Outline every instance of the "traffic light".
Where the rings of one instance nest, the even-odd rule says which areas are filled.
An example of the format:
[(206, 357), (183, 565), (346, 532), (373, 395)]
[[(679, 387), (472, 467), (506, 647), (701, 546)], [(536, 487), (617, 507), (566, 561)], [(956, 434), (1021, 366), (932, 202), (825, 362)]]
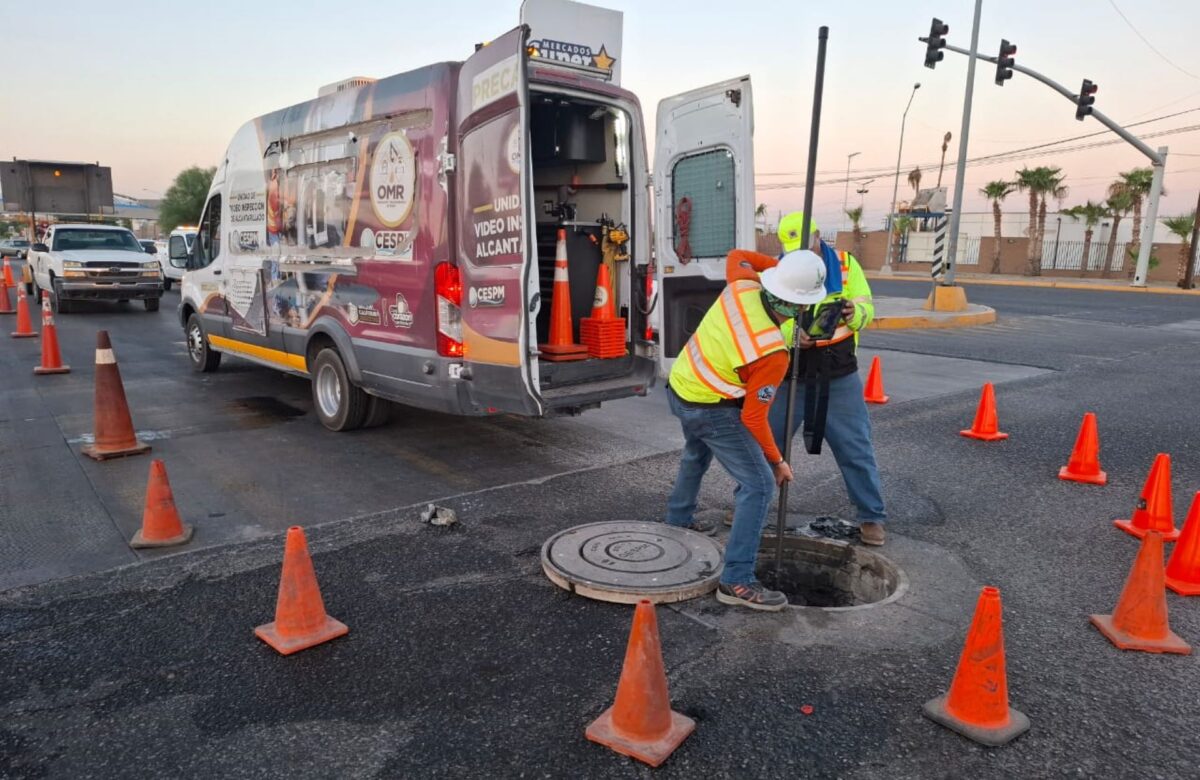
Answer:
[(1085, 78), (1082, 83), (1079, 95), (1077, 101), (1076, 119), (1081, 121), (1093, 111), (1092, 107), (1095, 102), (1094, 96), (1098, 89), (1097, 85)]
[(919, 38), (920, 41), (926, 42), (927, 46), (924, 65), (932, 70), (944, 57), (944, 53), (940, 50), (946, 45), (944, 37), (949, 31), (949, 26), (936, 18), (932, 18), (929, 36), (925, 38)]
[(999, 86), (1003, 86), (1005, 81), (1012, 78), (1013, 74), (1012, 67), (1015, 61), (1013, 56), (1017, 51), (1016, 45), (1012, 44), (1006, 39), (1002, 39), (999, 54), (997, 60), (995, 83)]

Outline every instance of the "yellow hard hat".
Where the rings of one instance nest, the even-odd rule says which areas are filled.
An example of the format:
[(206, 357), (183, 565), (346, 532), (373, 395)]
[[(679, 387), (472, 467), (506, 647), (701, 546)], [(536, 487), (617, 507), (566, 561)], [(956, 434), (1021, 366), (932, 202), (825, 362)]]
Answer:
[[(803, 228), (804, 215), (803, 211), (794, 211), (783, 217), (778, 228), (778, 236), (786, 253), (801, 248), (801, 236)], [(810, 233), (820, 231), (814, 219), (810, 224)]]

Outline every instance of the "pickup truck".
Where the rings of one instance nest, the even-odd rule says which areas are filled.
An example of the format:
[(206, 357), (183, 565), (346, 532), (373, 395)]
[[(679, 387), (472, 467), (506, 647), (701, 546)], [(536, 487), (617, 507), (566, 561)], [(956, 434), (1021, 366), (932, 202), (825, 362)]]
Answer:
[(162, 268), (158, 260), (147, 253), (132, 232), (125, 228), (105, 225), (64, 223), (52, 225), (41, 243), (30, 246), (28, 259), (33, 281), (33, 294), (40, 297), (40, 290), (49, 290), (52, 308), (57, 313), (70, 313), (73, 301), (84, 299), (117, 301), (142, 300), (147, 311), (157, 311), (164, 289)]

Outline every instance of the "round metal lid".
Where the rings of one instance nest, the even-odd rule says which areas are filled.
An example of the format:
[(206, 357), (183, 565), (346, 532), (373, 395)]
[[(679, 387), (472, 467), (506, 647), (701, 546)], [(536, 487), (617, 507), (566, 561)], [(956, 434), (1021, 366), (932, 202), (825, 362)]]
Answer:
[(541, 555), (544, 573), (558, 586), (582, 596), (603, 601), (632, 604), (644, 599), (657, 603), (678, 602), (706, 594), (716, 588), (723, 564), (722, 551), (714, 539), (699, 533), (658, 522), (618, 522), (588, 523), (561, 531), (543, 544)]

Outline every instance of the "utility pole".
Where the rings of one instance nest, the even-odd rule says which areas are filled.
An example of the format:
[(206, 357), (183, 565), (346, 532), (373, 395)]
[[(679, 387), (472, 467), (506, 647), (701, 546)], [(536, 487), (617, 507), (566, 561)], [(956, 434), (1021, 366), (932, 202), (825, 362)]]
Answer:
[(881, 273), (887, 274), (892, 272), (892, 240), (894, 233), (892, 222), (896, 209), (896, 204), (898, 189), (898, 179), (901, 164), (904, 134), (907, 114), (911, 106), (916, 91), (922, 85), (918, 82), (913, 85), (910, 97), (902, 116), (898, 154), (894, 180), (893, 194), (890, 208), (885, 225), (888, 231), (888, 241), (883, 264), (881, 268)]
[(851, 161), (853, 157), (858, 156), (861, 152), (855, 152), (848, 155), (847, 160), (846, 178), (844, 195), (842, 213), (842, 229), (845, 230), (846, 221), (847, 217), (846, 212), (848, 204), (849, 179), (850, 167)]
[(965, 174), (976, 62), (977, 56), (982, 0), (975, 0), (973, 23), (968, 61), (967, 77), (959, 142), (959, 150), (955, 181), (955, 190), (950, 221), (947, 254), (947, 267), (941, 283), (946, 286), (953, 286), (954, 282)]
[(1192, 289), (1194, 282), (1194, 276), (1198, 259), (1200, 256), (1200, 195), (1198, 195), (1196, 210), (1194, 213), (1194, 224), (1191, 239), (1191, 255), (1185, 271), (1185, 275), (1182, 285), (1183, 289)]
[(1144, 229), (1145, 241), (1136, 236), (1140, 242), (1139, 251), (1132, 287), (1146, 287), (1150, 258), (1157, 219), (1168, 148), (1164, 146), (1157, 149), (1158, 159), (1152, 160), (1153, 174), (1145, 225)]

